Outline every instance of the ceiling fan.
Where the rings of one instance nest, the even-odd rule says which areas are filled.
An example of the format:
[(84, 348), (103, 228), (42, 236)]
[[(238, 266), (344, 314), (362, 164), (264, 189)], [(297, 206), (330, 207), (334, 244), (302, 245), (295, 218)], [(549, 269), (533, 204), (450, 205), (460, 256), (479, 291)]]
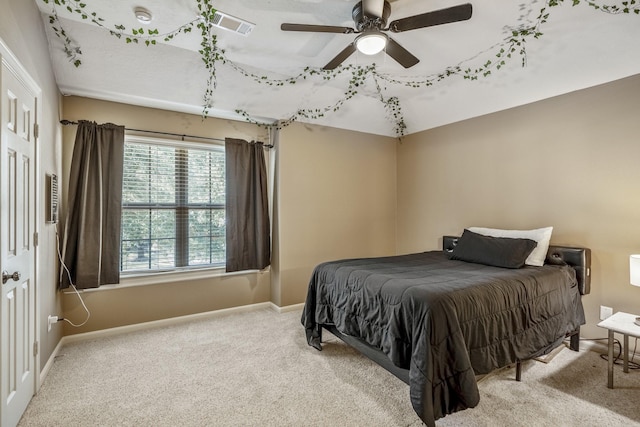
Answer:
[(356, 28), (336, 26), (285, 23), (281, 24), (281, 30), (286, 31), (336, 33), (347, 34), (359, 34), (349, 45), (327, 64), (322, 69), (327, 70), (333, 70), (357, 50), (365, 54), (372, 55), (378, 53), (386, 48), (386, 53), (407, 69), (418, 63), (420, 60), (382, 31), (390, 31), (395, 33), (444, 24), (467, 20), (472, 16), (472, 5), (468, 3), (395, 20), (387, 25), (387, 21), (391, 13), (391, 7), (388, 0), (362, 0), (355, 5), (352, 11), (352, 16)]

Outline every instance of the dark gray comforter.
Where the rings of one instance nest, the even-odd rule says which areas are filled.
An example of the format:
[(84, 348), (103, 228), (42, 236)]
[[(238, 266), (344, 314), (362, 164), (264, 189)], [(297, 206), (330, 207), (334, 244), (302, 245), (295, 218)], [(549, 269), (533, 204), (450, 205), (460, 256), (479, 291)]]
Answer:
[(526, 267), (514, 270), (451, 260), (441, 251), (390, 257), (346, 260), (323, 263), (316, 267), (311, 278), (302, 319), (309, 344), (319, 347), (319, 324), (334, 325), (342, 333), (360, 338), (384, 352), (395, 365), (409, 370), (411, 402), (416, 412), (427, 425), (434, 425), (434, 420), (459, 410), (476, 406), (480, 399), (474, 374), (483, 374), (505, 365), (547, 353), (561, 343), (566, 335), (584, 323), (584, 315), (574, 270), (569, 266), (546, 265), (542, 267)]

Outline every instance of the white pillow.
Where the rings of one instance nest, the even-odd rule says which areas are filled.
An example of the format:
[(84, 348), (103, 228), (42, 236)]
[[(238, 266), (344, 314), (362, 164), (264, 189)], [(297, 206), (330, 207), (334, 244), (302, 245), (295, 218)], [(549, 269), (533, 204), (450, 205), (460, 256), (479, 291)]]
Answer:
[(475, 227), (468, 227), (469, 231), (487, 236), (497, 237), (518, 238), (524, 238), (533, 240), (537, 242), (537, 246), (526, 259), (525, 264), (535, 266), (543, 266), (548, 250), (553, 229), (553, 227), (548, 227), (529, 230), (509, 230)]

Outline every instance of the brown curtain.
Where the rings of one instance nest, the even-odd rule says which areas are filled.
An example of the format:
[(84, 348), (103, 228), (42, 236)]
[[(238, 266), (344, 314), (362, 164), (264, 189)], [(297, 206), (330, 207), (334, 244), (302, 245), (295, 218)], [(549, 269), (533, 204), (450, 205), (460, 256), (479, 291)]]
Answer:
[[(98, 125), (94, 122), (81, 121), (78, 125), (70, 171), (68, 195), (68, 206), (63, 247), (63, 259), (74, 285), (79, 289), (94, 288), (104, 284), (119, 284), (119, 261), (121, 225), (121, 211), (124, 141), (124, 127), (111, 124)], [(61, 287), (65, 288), (69, 286), (69, 276), (63, 271), (61, 275)]]
[(270, 263), (270, 231), (269, 210), (267, 194), (267, 176), (263, 144), (258, 142), (248, 142), (243, 140), (227, 138), (225, 142), (226, 164), (226, 272), (266, 268)]

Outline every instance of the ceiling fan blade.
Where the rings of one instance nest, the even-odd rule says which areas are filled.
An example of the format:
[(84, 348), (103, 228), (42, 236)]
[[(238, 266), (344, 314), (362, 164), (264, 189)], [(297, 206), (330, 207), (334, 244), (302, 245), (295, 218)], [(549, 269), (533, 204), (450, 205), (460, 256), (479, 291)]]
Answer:
[(351, 43), (327, 64), (323, 68), (323, 70), (333, 70), (338, 66), (351, 55), (356, 51), (355, 43)]
[(386, 53), (400, 64), (405, 68), (409, 68), (415, 65), (419, 62), (419, 59), (412, 54), (407, 50), (391, 38), (388, 38), (386, 49)]
[(350, 34), (355, 32), (354, 28), (346, 27), (334, 26), (316, 25), (300, 24), (286, 23), (282, 23), (281, 26), (281, 30), (286, 31), (313, 32), (335, 33)]
[(382, 17), (383, 13), (384, 5), (384, 0), (362, 0), (362, 5), (365, 16)]
[(389, 30), (393, 32), (401, 32), (421, 28), (461, 21), (470, 19), (472, 12), (472, 5), (468, 3), (460, 5), (408, 17), (392, 21), (389, 25)]

